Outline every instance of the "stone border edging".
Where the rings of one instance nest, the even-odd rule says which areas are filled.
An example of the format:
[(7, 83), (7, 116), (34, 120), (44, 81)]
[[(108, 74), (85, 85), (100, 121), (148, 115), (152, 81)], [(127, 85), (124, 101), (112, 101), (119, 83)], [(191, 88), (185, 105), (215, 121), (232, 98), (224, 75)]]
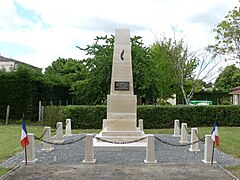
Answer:
[(11, 173), (20, 167), (20, 165), (17, 165), (14, 167), (9, 171), (1, 176), (0, 179), (4, 179), (5, 178)]
[(234, 180), (239, 180), (238, 177), (237, 177), (229, 171), (223, 167), (221, 166), (216, 166), (220, 169), (226, 174)]

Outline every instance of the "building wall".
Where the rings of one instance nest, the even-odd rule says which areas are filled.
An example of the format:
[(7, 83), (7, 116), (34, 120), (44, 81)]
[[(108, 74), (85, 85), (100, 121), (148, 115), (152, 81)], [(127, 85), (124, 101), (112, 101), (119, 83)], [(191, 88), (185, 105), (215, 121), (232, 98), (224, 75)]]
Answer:
[(14, 69), (15, 69), (15, 62), (11, 61), (0, 61), (0, 69), (3, 70), (4, 69), (8, 72)]

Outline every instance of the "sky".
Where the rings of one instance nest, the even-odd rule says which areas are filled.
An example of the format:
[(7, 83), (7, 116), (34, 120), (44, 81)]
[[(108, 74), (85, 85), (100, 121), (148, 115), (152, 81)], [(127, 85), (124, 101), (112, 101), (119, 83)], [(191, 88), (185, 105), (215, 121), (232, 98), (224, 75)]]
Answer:
[(194, 50), (204, 49), (208, 44), (214, 44), (214, 36), (213, 29), (222, 21), (229, 11), (239, 4), (239, 0), (140, 0), (43, 0), (0, 0), (0, 55), (21, 61), (43, 69), (51, 65), (51, 63), (59, 58), (67, 58), (82, 59), (86, 58), (84, 51), (80, 51), (76, 46), (85, 47), (94, 43), (94, 37), (114, 34), (116, 28), (123, 28), (130, 29), (131, 36), (141, 36), (145, 45), (150, 46), (158, 39), (164, 36), (174, 38), (174, 31), (176, 36), (184, 36), (185, 42)]

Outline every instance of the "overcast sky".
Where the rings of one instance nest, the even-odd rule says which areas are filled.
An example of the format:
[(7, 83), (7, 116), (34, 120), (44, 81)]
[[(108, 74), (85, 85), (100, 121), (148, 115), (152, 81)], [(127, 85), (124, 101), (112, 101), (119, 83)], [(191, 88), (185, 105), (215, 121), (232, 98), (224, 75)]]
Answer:
[(76, 46), (85, 47), (92, 44), (96, 36), (114, 34), (115, 28), (125, 28), (130, 29), (131, 36), (137, 35), (142, 37), (146, 46), (152, 45), (156, 38), (160, 38), (164, 34), (168, 37), (173, 37), (173, 28), (180, 34), (184, 35), (186, 43), (194, 49), (201, 49), (214, 42), (213, 28), (227, 15), (229, 10), (240, 4), (238, 0), (139, 0), (0, 0), (0, 55), (15, 59), (44, 69), (59, 57), (81, 59), (85, 57), (83, 52), (76, 48)]

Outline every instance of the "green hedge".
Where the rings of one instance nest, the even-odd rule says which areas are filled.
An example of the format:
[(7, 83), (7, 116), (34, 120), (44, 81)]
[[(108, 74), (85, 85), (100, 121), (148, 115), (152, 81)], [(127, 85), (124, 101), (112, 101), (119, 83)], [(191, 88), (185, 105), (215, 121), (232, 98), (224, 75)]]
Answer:
[[(168, 128), (173, 127), (173, 120), (178, 118), (182, 124), (182, 122), (187, 123), (189, 127), (194, 127), (213, 126), (214, 120), (217, 120), (218, 126), (240, 126), (240, 106), (234, 106), (229, 106), (138, 106), (137, 111), (137, 117), (144, 120), (144, 128), (148, 129), (157, 128)], [(45, 119), (44, 124), (54, 127), (58, 121), (65, 122), (66, 118), (72, 118), (72, 128), (95, 129), (101, 129), (102, 125), (102, 120), (106, 118), (106, 106), (63, 106), (59, 107), (53, 106), (49, 106), (45, 108)]]
[(48, 125), (52, 127), (56, 126), (56, 122), (63, 122), (64, 125), (67, 118), (72, 118), (71, 125), (72, 123), (72, 128), (93, 129), (100, 129), (102, 126), (102, 120), (107, 117), (106, 116), (106, 106), (49, 106), (45, 108), (44, 123), (46, 125)]

